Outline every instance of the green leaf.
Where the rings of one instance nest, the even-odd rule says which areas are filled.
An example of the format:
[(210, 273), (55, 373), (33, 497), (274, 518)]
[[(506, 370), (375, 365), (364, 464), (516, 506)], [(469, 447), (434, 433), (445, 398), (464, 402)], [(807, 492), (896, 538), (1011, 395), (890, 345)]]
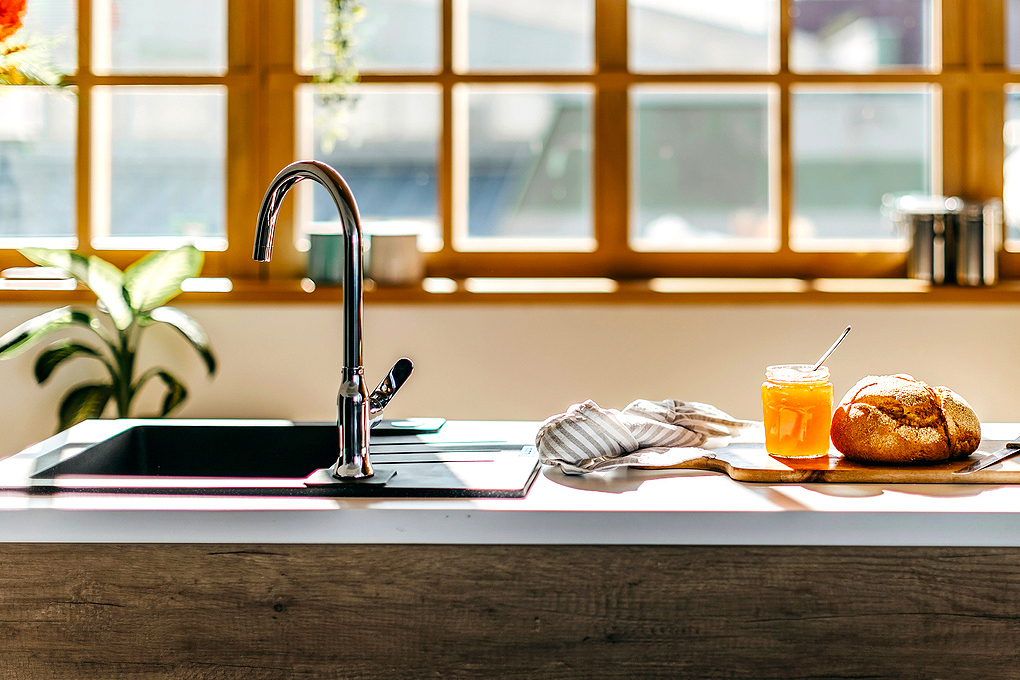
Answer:
[(57, 366), (75, 356), (84, 356), (97, 358), (109, 366), (101, 353), (92, 347), (73, 341), (65, 341), (53, 345), (37, 357), (34, 369), (36, 379), (39, 384), (43, 384), (50, 376)]
[(98, 319), (88, 312), (67, 306), (50, 311), (27, 321), (0, 337), (0, 359), (5, 359), (18, 355), (33, 345), (44, 336), (53, 331), (71, 326), (82, 326), (90, 329), (99, 335), (104, 341), (109, 342)]
[(42, 266), (48, 266), (60, 268), (83, 283), (87, 285), (89, 264), (87, 258), (72, 251), (44, 248), (33, 248), (20, 248), (20, 253), (35, 264)]
[(139, 379), (134, 389), (136, 393), (140, 390), (144, 383), (153, 377), (158, 377), (163, 381), (166, 386), (168, 391), (163, 403), (162, 410), (158, 417), (165, 417), (182, 403), (187, 398), (187, 391), (184, 385), (174, 376), (165, 370), (157, 368), (153, 368), (145, 372)]
[(72, 251), (42, 248), (23, 248), (19, 252), (37, 265), (60, 267), (80, 281), (95, 293), (104, 310), (109, 313), (117, 329), (124, 330), (129, 327), (134, 317), (124, 286), (124, 274), (112, 264), (96, 256), (86, 257)]
[(90, 256), (88, 260), (88, 268), (86, 284), (95, 294), (104, 307), (118, 330), (124, 330), (128, 328), (134, 319), (135, 314), (130, 304), (127, 292), (124, 286), (124, 274), (116, 267), (110, 263), (96, 256)]
[(127, 291), (131, 305), (137, 311), (149, 311), (162, 305), (180, 294), (180, 285), (184, 280), (200, 275), (205, 255), (194, 247), (189, 245), (170, 251), (159, 251), (151, 253), (127, 268), (124, 273), (124, 286)]
[(214, 374), (216, 369), (216, 359), (212, 352), (207, 335), (195, 320), (184, 312), (174, 307), (164, 306), (152, 310), (147, 317), (154, 321), (167, 324), (178, 330), (192, 345), (200, 354), (206, 365), (209, 375)]
[(67, 393), (59, 409), (59, 429), (63, 430), (82, 421), (101, 417), (103, 410), (113, 394), (113, 386), (106, 384), (84, 384), (76, 387)]

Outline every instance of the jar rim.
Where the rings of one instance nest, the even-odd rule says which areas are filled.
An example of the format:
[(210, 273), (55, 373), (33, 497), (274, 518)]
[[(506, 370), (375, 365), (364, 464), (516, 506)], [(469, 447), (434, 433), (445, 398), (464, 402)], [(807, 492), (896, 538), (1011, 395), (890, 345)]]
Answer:
[(830, 376), (828, 368), (824, 365), (815, 370), (811, 364), (781, 364), (766, 367), (766, 380), (788, 383), (822, 382), (828, 380)]

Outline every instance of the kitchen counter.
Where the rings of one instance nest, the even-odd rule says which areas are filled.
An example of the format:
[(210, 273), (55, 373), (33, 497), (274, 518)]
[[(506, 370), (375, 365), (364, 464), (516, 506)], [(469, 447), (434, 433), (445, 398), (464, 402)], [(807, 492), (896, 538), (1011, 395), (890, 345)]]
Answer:
[[(739, 484), (720, 474), (688, 471), (621, 471), (603, 476), (570, 477), (545, 469), (525, 499), (416, 500), (149, 496), (109, 494), (1, 495), (0, 511), (0, 678), (37, 679), (208, 678), (217, 680), (467, 678), (587, 680), (591, 678), (804, 678), (1016, 678), (1020, 606), (1020, 485)], [(1012, 439), (1020, 425), (985, 425), (986, 438)], [(499, 426), (533, 433), (536, 423), (504, 423)]]
[[(203, 543), (497, 544), (716, 545), (1020, 546), (1020, 485), (924, 484), (749, 484), (734, 482), (723, 474), (697, 471), (618, 470), (604, 475), (570, 476), (544, 466), (524, 499), (371, 499), (157, 496), (98, 494), (27, 495), (18, 493), (0, 493), (0, 542)], [(479, 431), (500, 430), (510, 439), (531, 440), (538, 423), (477, 423)], [(1020, 428), (1019, 424), (985, 424), (985, 439), (1012, 439)], [(760, 442), (761, 432), (751, 431), (743, 439)]]

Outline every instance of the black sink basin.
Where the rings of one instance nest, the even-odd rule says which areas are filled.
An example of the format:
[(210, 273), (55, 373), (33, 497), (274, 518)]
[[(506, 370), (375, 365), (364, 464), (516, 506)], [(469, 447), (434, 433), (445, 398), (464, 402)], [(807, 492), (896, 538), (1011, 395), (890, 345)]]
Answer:
[(183, 477), (280, 478), (304, 478), (317, 469), (331, 466), (337, 459), (338, 440), (336, 427), (322, 426), (268, 427), (226, 426), (186, 427), (136, 426), (96, 444), (74, 456), (34, 474), (34, 478), (53, 478), (63, 475), (99, 475)]
[(364, 481), (337, 481), (324, 471), (338, 460), (338, 430), (334, 424), (196, 424), (132, 424), (128, 420), (110, 437), (88, 446), (60, 446), (32, 453), (31, 474), (22, 484), (12, 485), (6, 475), (0, 475), (0, 488), (18, 487), (39, 493), (74, 491), (93, 492), (251, 495), (456, 497), (521, 497), (526, 494), (539, 466), (533, 446), (507, 441), (447, 441), (434, 434), (444, 422), (385, 421), (373, 431), (370, 448), (376, 475)]

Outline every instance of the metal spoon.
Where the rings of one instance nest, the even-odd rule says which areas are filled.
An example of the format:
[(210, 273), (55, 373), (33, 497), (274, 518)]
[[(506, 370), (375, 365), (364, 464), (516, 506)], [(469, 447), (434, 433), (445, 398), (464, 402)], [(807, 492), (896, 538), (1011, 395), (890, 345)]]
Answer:
[(832, 353), (847, 335), (851, 331), (851, 326), (849, 324), (841, 335), (837, 339), (819, 359), (814, 365), (811, 370), (817, 370), (821, 367), (823, 363)]

